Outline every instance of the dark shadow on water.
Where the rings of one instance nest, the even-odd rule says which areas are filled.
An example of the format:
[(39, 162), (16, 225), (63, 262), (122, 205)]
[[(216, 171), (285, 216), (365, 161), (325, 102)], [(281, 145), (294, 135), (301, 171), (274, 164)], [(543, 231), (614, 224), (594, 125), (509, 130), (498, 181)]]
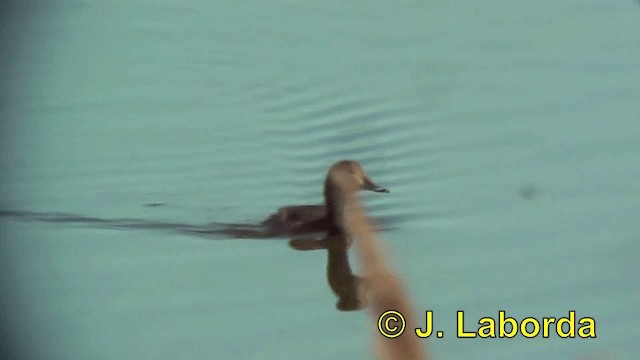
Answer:
[[(157, 221), (134, 218), (103, 218), (56, 212), (41, 212), (0, 210), (0, 219), (9, 218), (20, 221), (42, 222), (84, 226), (104, 229), (127, 230), (151, 230), (160, 231), (215, 240), (242, 239), (274, 239), (298, 236), (317, 235), (321, 236), (326, 230), (326, 225), (323, 216), (322, 206), (307, 206), (314, 208), (316, 216), (307, 221), (301, 221), (289, 215), (286, 221), (282, 221), (283, 211), (301, 207), (294, 207), (284, 208), (273, 214), (264, 221), (256, 224), (246, 223), (229, 223), (211, 222), (203, 224), (193, 224), (178, 222), (169, 222)], [(383, 228), (379, 230), (389, 230), (392, 228)]]
[(85, 226), (106, 229), (135, 230), (158, 230), (190, 236), (194, 236), (215, 239), (264, 239), (281, 237), (285, 235), (277, 233), (263, 224), (241, 224), (212, 222), (204, 224), (192, 224), (176, 222), (168, 222), (156, 221), (133, 218), (102, 218), (55, 212), (50, 213), (22, 211), (11, 211), (1, 210), (0, 218), (12, 218), (16, 220), (25, 221), (56, 223)]
[[(221, 240), (230, 239), (260, 239), (291, 238), (289, 244), (293, 249), (302, 251), (319, 250), (327, 250), (327, 267), (326, 272), (328, 285), (338, 298), (336, 308), (341, 311), (353, 311), (365, 308), (367, 303), (360, 288), (366, 285), (366, 281), (361, 277), (354, 274), (349, 263), (348, 252), (350, 241), (343, 235), (331, 229), (323, 228), (325, 211), (323, 206), (284, 207), (259, 224), (225, 223), (213, 222), (199, 225), (174, 222), (163, 222), (132, 218), (102, 218), (63, 213), (0, 210), (0, 220), (13, 219), (19, 221), (42, 222), (84, 226), (105, 229), (128, 230), (143, 230), (162, 231), (201, 238)], [(303, 221), (297, 217), (301, 213), (308, 215)], [(379, 228), (380, 232), (391, 228)]]

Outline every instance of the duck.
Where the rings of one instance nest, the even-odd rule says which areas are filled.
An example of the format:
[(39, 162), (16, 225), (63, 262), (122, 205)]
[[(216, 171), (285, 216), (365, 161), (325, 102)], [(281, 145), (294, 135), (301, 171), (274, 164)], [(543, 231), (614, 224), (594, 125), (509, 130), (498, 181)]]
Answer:
[(354, 160), (339, 160), (331, 165), (325, 178), (323, 187), (324, 205), (298, 205), (281, 207), (260, 224), (265, 232), (271, 236), (295, 236), (326, 232), (328, 237), (334, 237), (341, 234), (340, 226), (338, 225), (344, 191), (350, 192), (363, 190), (379, 193), (391, 193), (388, 189), (379, 185), (372, 181), (360, 163)]

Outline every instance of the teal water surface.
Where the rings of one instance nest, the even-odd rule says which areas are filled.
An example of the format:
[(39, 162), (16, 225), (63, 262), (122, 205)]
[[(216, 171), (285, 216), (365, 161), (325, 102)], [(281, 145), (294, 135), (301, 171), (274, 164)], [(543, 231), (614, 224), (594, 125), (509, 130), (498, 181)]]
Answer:
[[(258, 222), (282, 205), (320, 203), (323, 177), (330, 164), (345, 157), (361, 161), (373, 179), (391, 190), (389, 195), (362, 194), (373, 215), (394, 219), (392, 229), (382, 234), (387, 251), (419, 310), (431, 309), (446, 337), (423, 342), (435, 359), (637, 359), (640, 292), (638, 284), (640, 179), (640, 3), (629, 1), (578, 0), (417, 2), (190, 1), (60, 1), (29, 7), (8, 7), (4, 19), (4, 57), (0, 188), (1, 210), (186, 224)], [(294, 252), (284, 239), (239, 239), (198, 237), (159, 229), (106, 229), (93, 223), (25, 221), (19, 217), (2, 216), (2, 310), (5, 345), (20, 359), (369, 359), (375, 333), (366, 312), (339, 312), (326, 278), (326, 252)], [(468, 326), (503, 309), (512, 317), (566, 316), (569, 310), (597, 319), (597, 339), (456, 339), (455, 315), (464, 309)]]

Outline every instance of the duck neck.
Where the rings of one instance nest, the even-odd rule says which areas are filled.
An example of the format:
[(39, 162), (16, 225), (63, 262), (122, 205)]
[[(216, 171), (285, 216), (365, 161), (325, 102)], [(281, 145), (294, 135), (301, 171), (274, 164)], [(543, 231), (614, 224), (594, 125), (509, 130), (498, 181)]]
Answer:
[(325, 182), (324, 189), (324, 193), (325, 203), (327, 210), (327, 218), (331, 219), (333, 224), (339, 227), (342, 222), (342, 218), (344, 214), (344, 204), (346, 200), (346, 194), (344, 190), (328, 178)]

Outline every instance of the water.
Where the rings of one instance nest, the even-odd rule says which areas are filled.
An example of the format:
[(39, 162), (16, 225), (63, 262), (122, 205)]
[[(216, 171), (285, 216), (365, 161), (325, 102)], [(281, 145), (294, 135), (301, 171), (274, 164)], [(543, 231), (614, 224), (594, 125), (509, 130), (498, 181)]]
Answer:
[[(373, 215), (395, 219), (393, 229), (383, 234), (386, 246), (418, 309), (434, 309), (436, 324), (445, 330), (445, 338), (425, 342), (436, 359), (486, 358), (633, 359), (637, 353), (638, 245), (640, 126), (640, 5), (631, 1), (563, 1), (353, 2), (251, 1), (239, 2), (173, 1), (61, 1), (4, 9), (3, 58), (1, 209), (52, 213), (61, 212), (105, 219), (129, 218), (164, 223), (257, 222), (282, 205), (321, 202), (321, 181), (329, 165), (340, 158), (360, 159), (374, 180), (391, 189), (390, 195), (364, 194)], [(16, 358), (63, 359), (283, 359), (369, 359), (373, 335), (365, 312), (339, 312), (325, 278), (326, 252), (294, 252), (284, 240), (212, 239), (150, 229), (106, 229), (93, 224), (30, 222), (4, 216), (2, 223), (3, 341)], [(481, 316), (495, 316), (501, 308), (514, 317), (566, 316), (569, 310), (596, 318), (598, 339), (535, 339), (461, 340), (454, 336), (455, 311), (465, 309), (470, 327)]]

